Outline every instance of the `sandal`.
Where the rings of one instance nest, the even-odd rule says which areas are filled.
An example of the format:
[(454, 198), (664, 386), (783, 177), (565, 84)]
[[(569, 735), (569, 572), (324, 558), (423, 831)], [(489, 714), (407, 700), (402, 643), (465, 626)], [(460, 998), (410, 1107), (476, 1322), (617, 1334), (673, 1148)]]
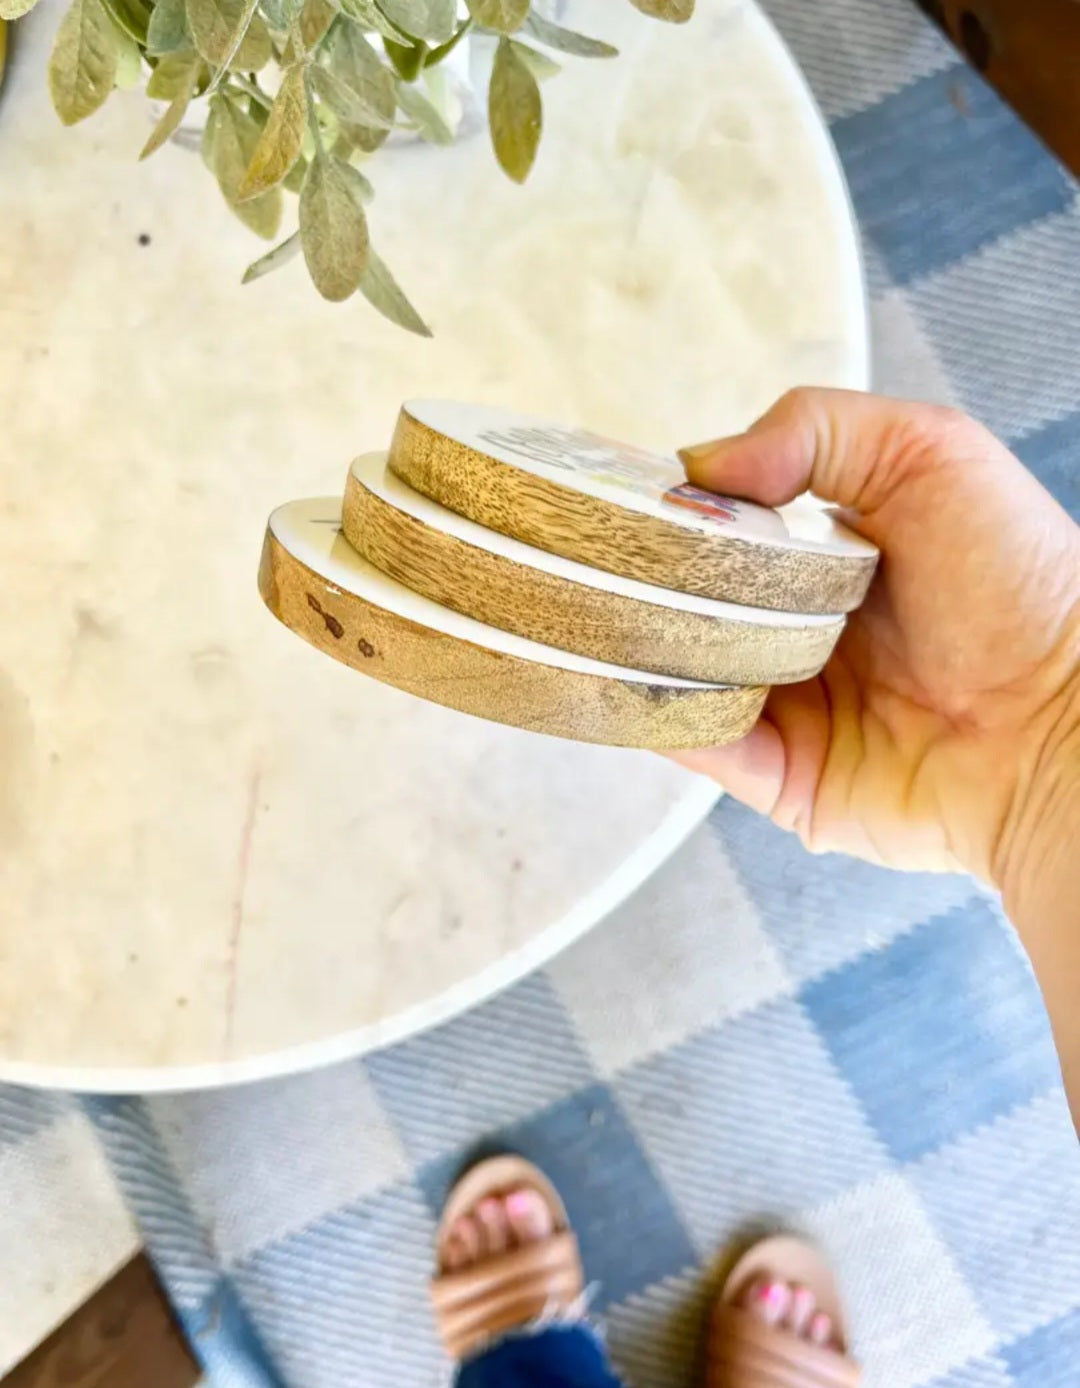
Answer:
[[(536, 1167), (521, 1157), (506, 1155), (485, 1160), (470, 1169), (453, 1187), (445, 1204), (436, 1235), (436, 1254), (439, 1271), (432, 1280), (431, 1293), (440, 1334), (447, 1353), (457, 1362), (469, 1357), (501, 1334), (571, 1308), (584, 1292), (584, 1276), (578, 1246), (563, 1203), (553, 1185)], [(458, 1219), (476, 1208), (483, 1199), (529, 1188), (540, 1195), (552, 1215), (553, 1231), (546, 1237), (488, 1257), (457, 1271), (446, 1271), (446, 1250), (450, 1231)]]
[[(792, 1237), (773, 1237), (755, 1244), (737, 1263), (727, 1279), (714, 1307), (708, 1332), (706, 1388), (858, 1388), (862, 1372), (848, 1353), (848, 1339), (836, 1280), (818, 1252), (807, 1243)], [(818, 1345), (784, 1328), (770, 1325), (742, 1307), (741, 1300), (751, 1284), (763, 1278), (807, 1287), (812, 1293), (818, 1308), (832, 1318), (835, 1346)]]

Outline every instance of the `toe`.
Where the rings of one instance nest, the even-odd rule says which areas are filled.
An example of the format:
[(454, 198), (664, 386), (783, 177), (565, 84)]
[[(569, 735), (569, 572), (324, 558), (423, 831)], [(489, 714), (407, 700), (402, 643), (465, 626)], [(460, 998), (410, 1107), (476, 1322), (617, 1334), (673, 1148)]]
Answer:
[(442, 1265), (444, 1270), (450, 1272), (456, 1271), (466, 1264), (466, 1255), (460, 1239), (454, 1230), (450, 1230), (446, 1238), (442, 1254)]
[(554, 1225), (551, 1213), (546, 1202), (538, 1191), (526, 1187), (509, 1192), (505, 1198), (504, 1207), (507, 1220), (514, 1244), (519, 1245), (541, 1241), (553, 1232)]
[(751, 1283), (743, 1297), (743, 1306), (759, 1319), (770, 1325), (777, 1325), (783, 1322), (790, 1308), (791, 1296), (790, 1290), (785, 1283), (770, 1278), (762, 1277)]
[(817, 1309), (814, 1295), (807, 1287), (796, 1285), (790, 1288), (790, 1302), (785, 1322), (786, 1327), (795, 1334), (804, 1336)]
[(444, 1261), (449, 1271), (472, 1265), (481, 1254), (483, 1246), (481, 1233), (474, 1218), (466, 1215), (457, 1219), (451, 1226), (448, 1232), (444, 1256)]
[(833, 1335), (833, 1328), (831, 1319), (826, 1313), (819, 1311), (813, 1314), (807, 1328), (807, 1338), (816, 1345), (826, 1346), (831, 1343)]
[(473, 1213), (482, 1238), (483, 1254), (492, 1255), (505, 1251), (509, 1245), (509, 1226), (504, 1204), (500, 1199), (489, 1197), (479, 1202)]

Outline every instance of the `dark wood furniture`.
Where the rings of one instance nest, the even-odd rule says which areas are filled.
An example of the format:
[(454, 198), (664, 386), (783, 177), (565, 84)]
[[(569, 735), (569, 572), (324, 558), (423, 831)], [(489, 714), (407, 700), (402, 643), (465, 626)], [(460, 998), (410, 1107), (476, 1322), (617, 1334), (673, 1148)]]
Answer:
[(147, 1258), (141, 1254), (127, 1264), (4, 1380), (4, 1388), (193, 1388), (201, 1373), (176, 1323)]
[(918, 0), (922, 7), (935, 19), (966, 56), (1074, 174), (1080, 176), (1080, 0)]

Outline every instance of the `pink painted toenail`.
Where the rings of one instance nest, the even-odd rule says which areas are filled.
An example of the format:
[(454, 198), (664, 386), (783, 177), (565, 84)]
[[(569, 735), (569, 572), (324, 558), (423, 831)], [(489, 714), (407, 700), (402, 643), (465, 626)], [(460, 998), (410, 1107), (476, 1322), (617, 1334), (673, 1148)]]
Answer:
[(774, 1307), (780, 1305), (785, 1299), (784, 1285), (778, 1282), (774, 1282), (767, 1285), (764, 1289), (762, 1295), (762, 1299), (769, 1305)]
[(533, 1209), (532, 1193), (524, 1190), (515, 1190), (508, 1194), (505, 1200), (506, 1209), (511, 1214), (517, 1216), (523, 1216), (531, 1214)]

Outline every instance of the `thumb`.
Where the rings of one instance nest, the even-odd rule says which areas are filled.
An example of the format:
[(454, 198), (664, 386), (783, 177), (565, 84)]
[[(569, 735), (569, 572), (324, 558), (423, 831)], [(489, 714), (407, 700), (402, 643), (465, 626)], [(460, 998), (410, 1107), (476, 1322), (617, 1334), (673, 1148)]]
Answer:
[[(802, 387), (787, 393), (743, 434), (678, 450), (691, 482), (708, 490), (725, 492), (771, 506), (782, 505), (808, 490), (823, 499), (871, 517), (907, 479), (939, 466), (955, 441), (958, 453), (971, 451), (974, 431), (983, 436), (981, 426), (954, 411), (934, 405), (914, 404), (852, 391)], [(961, 431), (969, 435), (963, 442), (955, 438)]]

